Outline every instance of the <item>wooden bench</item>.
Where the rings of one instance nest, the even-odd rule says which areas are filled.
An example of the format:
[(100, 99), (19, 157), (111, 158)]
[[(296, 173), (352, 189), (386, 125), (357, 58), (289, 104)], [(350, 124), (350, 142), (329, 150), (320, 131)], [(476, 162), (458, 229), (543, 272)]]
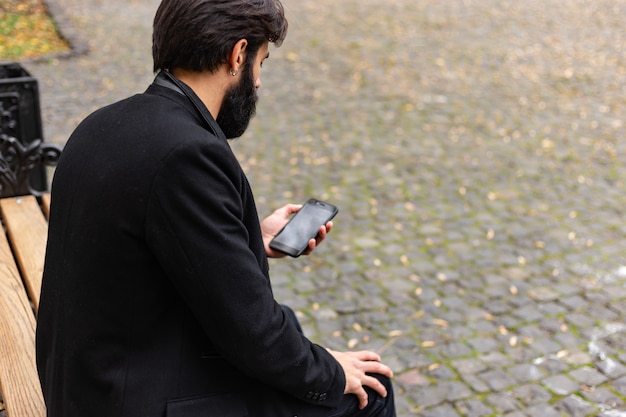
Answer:
[[(46, 412), (36, 368), (35, 345), (35, 331), (47, 237), (50, 195), (29, 189), (28, 178), (30, 170), (39, 164), (54, 165), (62, 152), (59, 147), (37, 141), (25, 146), (17, 143), (16, 139), (0, 133), (0, 216), (4, 232), (0, 234), (0, 391), (2, 399), (0, 414), (10, 417), (45, 417)], [(18, 195), (27, 190), (29, 195)]]

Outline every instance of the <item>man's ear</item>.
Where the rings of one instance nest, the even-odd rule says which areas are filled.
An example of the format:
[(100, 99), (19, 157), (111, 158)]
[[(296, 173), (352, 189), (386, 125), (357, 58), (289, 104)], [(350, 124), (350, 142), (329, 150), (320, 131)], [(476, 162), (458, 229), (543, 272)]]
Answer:
[(229, 69), (231, 76), (236, 76), (239, 72), (241, 66), (244, 65), (247, 51), (247, 47), (248, 43), (246, 39), (240, 39), (234, 46), (228, 58)]

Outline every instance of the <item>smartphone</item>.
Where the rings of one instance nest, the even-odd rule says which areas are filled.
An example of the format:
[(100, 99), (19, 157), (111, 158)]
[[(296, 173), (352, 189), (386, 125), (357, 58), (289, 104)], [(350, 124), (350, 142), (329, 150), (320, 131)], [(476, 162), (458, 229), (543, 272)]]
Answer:
[(285, 226), (274, 238), (270, 243), (270, 248), (284, 253), (292, 257), (299, 257), (306, 249), (310, 240), (318, 235), (320, 226), (324, 225), (329, 221), (334, 218), (338, 211), (337, 207), (329, 203), (315, 199), (309, 199), (302, 207), (289, 221)]

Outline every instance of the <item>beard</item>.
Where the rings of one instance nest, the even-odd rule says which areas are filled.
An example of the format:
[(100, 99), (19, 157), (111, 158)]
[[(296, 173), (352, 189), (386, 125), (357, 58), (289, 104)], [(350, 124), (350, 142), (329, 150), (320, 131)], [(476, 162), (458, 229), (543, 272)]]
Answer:
[(240, 137), (246, 130), (252, 117), (256, 114), (256, 105), (258, 98), (252, 71), (251, 65), (245, 65), (242, 74), (241, 81), (229, 89), (226, 93), (216, 121), (228, 139), (232, 139)]

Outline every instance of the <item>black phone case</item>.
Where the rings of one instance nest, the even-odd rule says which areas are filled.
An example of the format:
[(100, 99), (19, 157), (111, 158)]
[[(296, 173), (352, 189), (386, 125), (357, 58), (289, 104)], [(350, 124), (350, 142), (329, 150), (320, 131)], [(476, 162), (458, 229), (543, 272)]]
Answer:
[[(295, 258), (300, 256), (307, 248), (309, 240), (316, 237), (320, 226), (325, 224), (334, 218), (338, 211), (337, 207), (329, 203), (315, 199), (309, 199), (302, 208), (298, 211), (275, 237), (270, 243), (270, 248), (281, 252)], [(325, 216), (321, 218), (319, 223), (316, 228), (311, 227), (311, 232), (303, 235), (302, 239), (297, 239), (298, 244), (284, 244), (284, 240), (288, 241), (295, 238), (285, 239), (285, 234), (292, 233), (292, 228), (302, 222), (302, 213), (306, 213), (305, 205), (314, 205), (320, 207), (320, 212), (325, 212)]]

